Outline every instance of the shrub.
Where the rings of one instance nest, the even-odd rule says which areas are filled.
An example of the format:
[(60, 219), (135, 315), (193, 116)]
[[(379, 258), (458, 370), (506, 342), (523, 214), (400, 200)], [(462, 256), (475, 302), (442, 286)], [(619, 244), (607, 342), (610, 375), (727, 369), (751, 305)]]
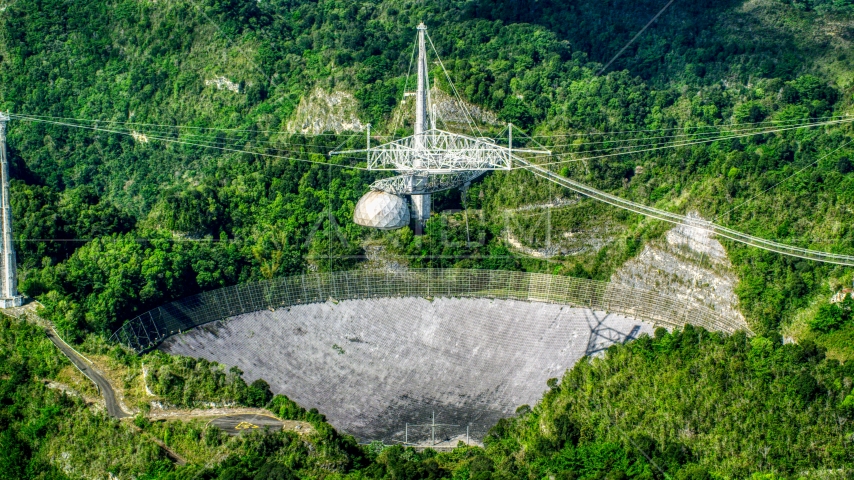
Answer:
[(828, 333), (836, 330), (840, 328), (844, 321), (842, 308), (836, 304), (827, 304), (820, 307), (815, 317), (810, 323), (811, 329), (823, 333)]
[(250, 406), (257, 407), (265, 407), (273, 397), (269, 384), (261, 378), (252, 382), (249, 388), (248, 402)]

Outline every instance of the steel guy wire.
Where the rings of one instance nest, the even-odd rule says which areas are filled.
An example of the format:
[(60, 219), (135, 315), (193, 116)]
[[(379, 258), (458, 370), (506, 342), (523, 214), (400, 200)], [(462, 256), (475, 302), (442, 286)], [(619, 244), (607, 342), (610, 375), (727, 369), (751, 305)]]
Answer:
[[(723, 139), (738, 138), (769, 133), (776, 133), (789, 130), (845, 123), (854, 119), (841, 120), (777, 129), (738, 135), (734, 135), (721, 138), (707, 139), (684, 143), (674, 144), (595, 156), (535, 164), (539, 166), (555, 165), (624, 155), (628, 155), (715, 142)], [(322, 165), (331, 165), (341, 168), (347, 168), (361, 170), (371, 170), (365, 167), (358, 167), (296, 158), (273, 154), (192, 142), (169, 138), (152, 136), (153, 139), (165, 142), (238, 153), (244, 153), (275, 158), (279, 158)], [(92, 126), (79, 125), (65, 122), (59, 122), (35, 119), (16, 115), (16, 117), (32, 121), (103, 132), (130, 136), (134, 135), (130, 132), (113, 130)], [(570, 155), (578, 155), (585, 152), (578, 153), (565, 153), (532, 157), (532, 159), (542, 158), (559, 157)], [(530, 168), (530, 166), (517, 166), (510, 169), (523, 169)], [(291, 153), (308, 153), (301, 152), (282, 150)], [(354, 157), (344, 157), (356, 160), (362, 159)]]
[(413, 62), (414, 64), (415, 53), (417, 49), (417, 33), (416, 35), (416, 39), (413, 43), (413, 48), (411, 53), (410, 60), (405, 79), (405, 83), (402, 95), (400, 106), (401, 107), (400, 116), (395, 123), (391, 138), (393, 139), (397, 138), (396, 134), (397, 128), (402, 127), (403, 121), (403, 113), (402, 108), (405, 103), (406, 94), (408, 89), (408, 82), (410, 78)]
[(783, 183), (812, 167), (822, 160), (826, 158), (852, 143), (854, 140), (849, 140), (830, 152), (818, 158), (813, 162), (768, 188), (752, 196), (746, 200), (730, 209), (715, 216), (714, 220), (718, 220), (722, 215), (726, 215), (743, 206), (760, 196), (774, 189)]
[[(96, 119), (87, 119), (76, 117), (62, 117), (21, 113), (13, 113), (9, 112), (9, 116), (26, 117), (32, 119), (66, 120), (82, 122), (144, 126), (162, 128), (217, 131), (257, 133), (265, 133), (273, 135), (279, 135), (309, 137), (328, 136), (336, 137), (347, 134), (343, 133), (323, 133), (315, 134), (275, 130), (264, 130), (218, 127), (205, 127), (186, 125), (163, 124)], [(594, 136), (613, 135), (629, 133), (660, 132), (694, 129), (718, 129), (733, 127), (760, 128), (758, 127), (747, 127), (751, 125), (807, 123), (811, 121), (852, 118), (851, 114), (838, 116), (817, 117), (805, 120), (774, 120), (758, 122), (732, 123), (716, 125), (707, 125), (689, 126), (655, 129), (628, 130), (608, 132), (594, 132), (567, 134), (534, 135), (529, 137), (533, 139), (540, 138), (560, 138), (584, 136)], [(372, 134), (372, 138), (382, 139), (395, 137), (392, 135), (376, 135)], [(638, 137), (638, 139), (645, 139), (654, 137)], [(699, 134), (713, 134), (713, 131)], [(585, 142), (582, 144), (591, 144), (594, 142)], [(616, 142), (628, 139), (617, 139)], [(683, 134), (687, 136), (691, 134)]]
[[(689, 129), (712, 128), (727, 126), (754, 125), (759, 125), (769, 123), (773, 124), (789, 122), (795, 120), (768, 120), (760, 122), (755, 122), (731, 123), (716, 125), (702, 125), (664, 128), (656, 129), (642, 129), (604, 132), (593, 132), (565, 134), (533, 135), (534, 138), (563, 137), (603, 135), (630, 133), (655, 132)], [(845, 115), (818, 117), (811, 120), (822, 120), (842, 118), (852, 118), (850, 114)]]
[(520, 163), (527, 164), (530, 172), (537, 176), (556, 183), (575, 192), (625, 210), (670, 223), (689, 226), (710, 232), (724, 238), (758, 248), (784, 255), (810, 260), (849, 266), (854, 266), (854, 256), (814, 250), (771, 241), (763, 238), (743, 233), (737, 230), (707, 221), (700, 221), (686, 216), (636, 202), (602, 191), (565, 177), (559, 175), (538, 165), (529, 163), (519, 158)]
[[(708, 136), (718, 134), (720, 139), (735, 138), (731, 135), (723, 135), (723, 133), (739, 133), (749, 131), (756, 135), (766, 133), (766, 131), (755, 131), (757, 127), (735, 129), (724, 132), (719, 131), (654, 137), (641, 137), (629, 139), (612, 139), (593, 142), (584, 142), (576, 144), (566, 144), (554, 145), (553, 148), (574, 147), (581, 147), (587, 145), (592, 145), (613, 143), (642, 142), (649, 142), (655, 140), (670, 138), (697, 137)], [(319, 145), (285, 142), (278, 140), (267, 140), (254, 138), (243, 140), (237, 138), (231, 146), (235, 146), (242, 142), (247, 143), (259, 143), (275, 145), (284, 145), (303, 146), (317, 148), (329, 148), (331, 145)], [(190, 137), (190, 141), (199, 142), (203, 141), (218, 142), (218, 140), (196, 134), (179, 133), (179, 136)], [(618, 149), (633, 148), (630, 146), (615, 146), (607, 149), (595, 150), (587, 150), (579, 153), (596, 153)], [(801, 123), (792, 123), (791, 126), (805, 126), (822, 125), (826, 123), (814, 122), (803, 122)], [(519, 130), (523, 136), (528, 138), (544, 149), (546, 148), (533, 137)], [(335, 135), (351, 138), (359, 132), (349, 135), (343, 133)], [(384, 138), (386, 137), (371, 135), (371, 138)], [(192, 137), (202, 137), (202, 140), (196, 140)], [(776, 130), (767, 130), (768, 133), (774, 133)], [(146, 134), (143, 132), (130, 132)], [(155, 133), (162, 134), (160, 131)]]
[[(672, 140), (668, 142), (654, 142), (664, 144), (658, 146), (666, 146), (673, 145), (677, 146), (682, 145), (676, 142), (686, 142), (694, 140), (702, 140), (702, 143), (708, 143), (747, 136), (751, 136), (774, 133), (782, 130), (772, 129), (764, 130), (752, 130), (748, 133), (744, 135), (736, 135), (736, 132), (730, 132), (726, 135), (720, 135), (716, 137), (693, 139), (685, 138), (677, 140)], [(577, 155), (598, 153), (637, 148), (650, 147), (651, 144), (637, 144), (633, 145), (616, 145), (612, 147), (602, 148), (594, 150), (582, 150), (574, 152), (568, 152), (557, 154), (553, 153), (552, 156), (561, 156), (577, 154)], [(808, 128), (814, 126), (820, 126), (828, 124), (826, 123), (813, 123), (809, 124), (793, 126), (793, 128)], [(566, 147), (570, 145), (560, 145), (553, 148)], [(601, 143), (621, 143), (618, 141), (609, 142)], [(577, 146), (582, 146), (586, 144), (580, 144)]]
[[(561, 164), (597, 159), (655, 151), (716, 142), (722, 140), (722, 139), (708, 139), (685, 143), (648, 148), (632, 151), (620, 152), (609, 154), (552, 162), (533, 164), (537, 166), (543, 166)], [(723, 139), (742, 138), (767, 133), (774, 133), (818, 126), (834, 125), (848, 123), (854, 121), (854, 119), (841, 120), (812, 124), (805, 126), (799, 126), (770, 130), (757, 133), (742, 134), (724, 137)], [(558, 157), (574, 155), (578, 155), (585, 152), (578, 152), (576, 153), (567, 153), (555, 154), (548, 156), (537, 156), (532, 158), (541, 158)], [(510, 169), (519, 169), (530, 168), (527, 166), (522, 166), (518, 167), (513, 167)]]
[[(267, 153), (250, 151), (195, 143), (168, 138), (156, 137), (152, 138), (163, 142), (214, 149), (237, 153), (243, 153), (273, 158), (277, 158), (321, 165), (331, 165), (339, 168), (343, 168), (359, 170), (369, 170), (368, 168), (349, 165), (344, 165), (327, 162), (323, 162), (271, 154)], [(58, 122), (48, 122), (41, 119), (41, 122), (54, 124), (71, 127), (91, 130), (123, 135), (132, 136), (132, 134), (127, 132), (104, 129), (97, 127), (90, 127), (73, 124)], [(31, 120), (35, 122), (40, 120)]]
[[(222, 36), (231, 46), (235, 46), (234, 42), (229, 38), (218, 24), (212, 20), (198, 4), (195, 0), (188, 0), (199, 12)], [(238, 46), (237, 50), (246, 61), (272, 85), (272, 78), (264, 72), (261, 67), (246, 55), (243, 49)]]
[[(178, 136), (172, 138), (179, 139), (186, 136), (192, 139), (199, 137), (201, 139), (192, 141), (219, 141), (219, 140), (203, 134), (187, 133), (179, 131), (175, 132), (164, 127), (158, 127), (156, 131), (152, 132), (147, 130), (115, 130), (115, 127), (110, 127), (111, 131), (119, 132), (128, 134), (157, 135), (170, 135), (174, 133)], [(280, 140), (267, 140), (258, 138), (246, 139), (242, 139), (233, 137), (227, 141), (234, 140), (235, 146), (238, 142), (251, 143), (259, 143), (281, 145), (304, 146), (318, 148), (330, 148), (332, 145), (324, 144), (296, 143)], [(58, 122), (54, 120), (48, 120), (43, 118), (20, 114), (9, 114), (10, 117), (24, 120), (61, 125), (70, 126), (70, 123)], [(101, 127), (85, 125), (75, 125), (84, 128), (109, 128), (106, 125)], [(349, 136), (345, 132), (340, 134), (335, 134), (336, 137)]]
[[(312, 163), (321, 163), (316, 161), (302, 160), (296, 158), (279, 155), (273, 155), (269, 153), (240, 149), (230, 148), (246, 142), (237, 141), (232, 143), (225, 142), (225, 145), (215, 145), (220, 142), (213, 140), (202, 140), (193, 142), (166, 137), (159, 137), (152, 134), (145, 134), (146, 142), (150, 139), (170, 143), (174, 143), (203, 148), (212, 148), (225, 151), (238, 152), (268, 156), (279, 158), (302, 161)], [(134, 137), (136, 132), (129, 132), (109, 130), (96, 127), (91, 127), (76, 125), (62, 125), (66, 126)], [(277, 152), (282, 152), (294, 154), (305, 154), (326, 155), (326, 152), (314, 152), (299, 150), (290, 150), (281, 148), (269, 147), (261, 147)], [(304, 144), (293, 144), (293, 146), (313, 147), (323, 149), (323, 146), (315, 146)], [(339, 158), (344, 158), (361, 161), (362, 159), (357, 157), (341, 156), (335, 155)], [(43, 123), (60, 123), (43, 121)]]
[[(553, 145), (554, 148), (565, 147), (575, 147), (587, 145), (625, 142), (636, 141), (645, 141), (689, 137), (706, 136), (725, 133), (723, 132), (740, 132), (756, 130), (763, 128), (769, 129), (773, 127), (751, 127), (732, 129), (721, 128), (713, 126), (709, 126), (710, 129), (716, 129), (716, 131), (689, 133), (682, 134), (650, 137), (637, 137), (624, 139), (620, 138), (616, 138), (596, 141), (587, 141), (580, 143), (566, 143)], [(783, 126), (807, 125), (820, 123), (810, 120), (805, 121), (794, 121), (786, 122)], [(837, 117), (841, 119), (850, 117)], [(545, 137), (536, 137), (540, 139)]]
[(666, 11), (669, 6), (675, 2), (675, 0), (670, 0), (638, 33), (604, 66), (596, 75), (597, 77), (603, 73), (616, 59), (620, 57), (625, 50), (639, 38), (652, 23), (653, 23)]
[(483, 137), (483, 134), (471, 115), (466, 105), (462, 100), (442, 61), (441, 58), (436, 49), (429, 34), (425, 32), (427, 38), (448, 81), (461, 107), (466, 114), (468, 120), (474, 128), (472, 131), (474, 134), (474, 129), (477, 129), (478, 135)]
[[(318, 136), (339, 136), (343, 134), (331, 133), (310, 134), (298, 132), (291, 132), (276, 130), (263, 130), (234, 128), (216, 127), (207, 127), (183, 125), (163, 124), (136, 122), (128, 122), (112, 120), (96, 119), (86, 119), (75, 117), (61, 117), (21, 113), (13, 113), (9, 112), (10, 115), (23, 116), (33, 118), (57, 120), (69, 120), (73, 121), (97, 123), (102, 122), (106, 124), (137, 125), (144, 126), (199, 130), (245, 132), (258, 133), (264, 133), (284, 135), (313, 137)], [(373, 135), (377, 138), (391, 138), (391, 136)]]

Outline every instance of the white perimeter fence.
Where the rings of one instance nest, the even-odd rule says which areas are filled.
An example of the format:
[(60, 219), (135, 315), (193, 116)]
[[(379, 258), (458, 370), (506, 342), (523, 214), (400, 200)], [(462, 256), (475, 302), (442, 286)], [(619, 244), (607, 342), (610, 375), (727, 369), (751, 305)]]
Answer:
[(679, 327), (690, 324), (714, 331), (732, 332), (742, 330), (752, 334), (742, 319), (728, 317), (705, 306), (665, 296), (655, 292), (601, 281), (545, 274), (505, 271), (458, 269), (414, 269), (400, 272), (358, 270), (329, 273), (306, 274), (232, 286), (202, 293), (172, 302), (144, 313), (128, 321), (112, 335), (111, 340), (122, 344), (139, 353), (154, 348), (168, 337), (204, 324), (251, 312), (336, 300), (406, 297), (487, 298), (552, 303), (616, 313), (666, 327)]

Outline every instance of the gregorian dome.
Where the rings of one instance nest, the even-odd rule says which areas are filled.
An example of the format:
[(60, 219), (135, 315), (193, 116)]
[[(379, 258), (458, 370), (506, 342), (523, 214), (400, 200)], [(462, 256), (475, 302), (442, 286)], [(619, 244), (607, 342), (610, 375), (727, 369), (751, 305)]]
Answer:
[(389, 230), (403, 227), (409, 224), (410, 214), (407, 204), (403, 197), (377, 190), (373, 190), (361, 197), (355, 207), (353, 219), (356, 224), (379, 229)]

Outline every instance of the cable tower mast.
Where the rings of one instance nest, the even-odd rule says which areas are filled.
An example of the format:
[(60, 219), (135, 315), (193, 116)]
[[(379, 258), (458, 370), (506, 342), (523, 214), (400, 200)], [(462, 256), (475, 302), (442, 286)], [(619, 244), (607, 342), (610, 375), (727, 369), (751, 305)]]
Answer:
[[(514, 162), (519, 160), (518, 153), (551, 154), (544, 150), (511, 149), (497, 144), (490, 138), (468, 136), (437, 129), (437, 110), (431, 101), (427, 54), (427, 41), (436, 52), (425, 25), (421, 23), (417, 28), (417, 80), (414, 130), (413, 135), (373, 147), (368, 143), (366, 150), (331, 151), (330, 155), (349, 155), (366, 152), (368, 170), (395, 170), (401, 175), (380, 179), (371, 184), (371, 191), (360, 199), (354, 211), (354, 222), (361, 225), (386, 230), (407, 226), (411, 217), (416, 234), (421, 234), (430, 214), (431, 193), (456, 188), (465, 187), (473, 180), (490, 170), (510, 170)], [(467, 120), (474, 129), (472, 117), (465, 104), (457, 98)], [(404, 195), (409, 196), (412, 211), (410, 215)], [(508, 143), (512, 145), (512, 125), (510, 125)], [(456, 94), (455, 88), (448, 75), (447, 80)], [(412, 96), (408, 91), (403, 96)]]
[(0, 247), (2, 255), (0, 255), (0, 300), (0, 308), (7, 308), (21, 306), (24, 298), (17, 293), (17, 273), (16, 256), (13, 243), (11, 210), (9, 194), (9, 172), (6, 149), (6, 134), (9, 117), (6, 113), (0, 112), (0, 223), (2, 223), (2, 240), (0, 240)]
[[(428, 75), (425, 39), (426, 27), (423, 22), (417, 26), (418, 36), (417, 85), (416, 96), (416, 106), (414, 130), (414, 149), (423, 151), (425, 146), (424, 135), (426, 130), (428, 101), (427, 97), (428, 87)], [(420, 234), (430, 215), (430, 208), (431, 198), (430, 193), (411, 195), (412, 210), (412, 216), (415, 222), (415, 233)], [(421, 160), (417, 158), (413, 162), (413, 169), (423, 169)], [(416, 180), (414, 176), (409, 177), (414, 189)]]

